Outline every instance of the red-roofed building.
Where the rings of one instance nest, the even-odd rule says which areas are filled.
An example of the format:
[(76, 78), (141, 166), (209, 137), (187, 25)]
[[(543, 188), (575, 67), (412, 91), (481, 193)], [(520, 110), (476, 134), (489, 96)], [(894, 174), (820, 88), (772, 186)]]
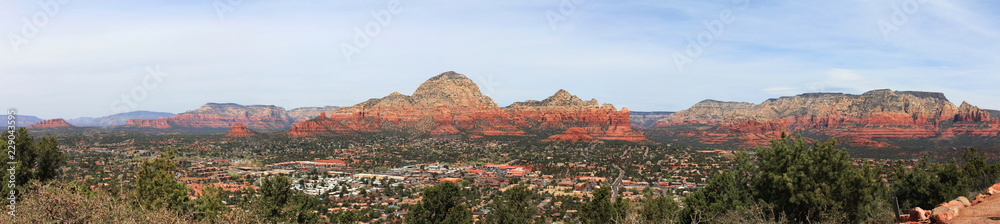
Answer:
[(323, 163), (332, 164), (336, 166), (345, 166), (346, 164), (346, 162), (342, 160), (336, 159), (330, 159), (326, 160), (315, 160), (315, 162), (319, 163)]

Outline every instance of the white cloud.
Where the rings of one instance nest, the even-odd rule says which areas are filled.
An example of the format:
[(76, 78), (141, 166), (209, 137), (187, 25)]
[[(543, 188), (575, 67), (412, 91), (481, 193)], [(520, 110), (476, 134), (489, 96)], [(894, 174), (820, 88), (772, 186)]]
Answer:
[[(490, 95), (500, 105), (528, 99), (542, 99), (560, 88), (577, 95), (619, 105), (632, 105), (631, 110), (679, 110), (705, 99), (758, 102), (773, 97), (817, 91), (859, 93), (873, 89), (944, 91), (952, 100), (973, 99), (986, 108), (1000, 108), (996, 89), (1000, 45), (995, 44), (1000, 20), (991, 10), (998, 3), (966, 1), (932, 1), (923, 7), (887, 42), (876, 27), (877, 21), (891, 16), (893, 1), (817, 2), (755, 2), (751, 8), (734, 14), (737, 19), (682, 73), (677, 73), (670, 54), (686, 48), (688, 39), (705, 30), (702, 21), (715, 18), (731, 4), (702, 2), (686, 3), (651, 1), (616, 4), (587, 1), (564, 23), (573, 29), (553, 31), (544, 13), (558, 9), (560, 1), (508, 2), (496, 3), (400, 0), (405, 8), (350, 64), (345, 62), (339, 45), (356, 37), (355, 29), (373, 20), (371, 13), (385, 8), (385, 2), (244, 2), (220, 22), (210, 2), (130, 2), (92, 1), (67, 4), (18, 55), (10, 52), (9, 43), (0, 41), (0, 76), (13, 85), (3, 89), (29, 96), (2, 101), (0, 107), (17, 107), (44, 118), (107, 115), (107, 103), (139, 82), (144, 66), (159, 65), (172, 74), (141, 108), (178, 113), (210, 101), (277, 105), (289, 108), (302, 106), (349, 105), (394, 92), (412, 92), (418, 84), (437, 73), (453, 70), (475, 78), (494, 76), (498, 85)], [(20, 18), (38, 11), (35, 3), (13, 1), (0, 8), (0, 35), (21, 29)]]

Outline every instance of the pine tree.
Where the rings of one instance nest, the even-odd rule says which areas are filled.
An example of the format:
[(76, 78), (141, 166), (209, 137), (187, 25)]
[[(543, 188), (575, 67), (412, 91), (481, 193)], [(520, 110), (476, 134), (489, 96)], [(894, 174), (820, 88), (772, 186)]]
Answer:
[(203, 220), (213, 220), (222, 212), (228, 209), (223, 202), (224, 193), (222, 189), (213, 185), (209, 185), (202, 190), (202, 194), (196, 199), (194, 201), (194, 210), (199, 213), (200, 213), (199, 218)]
[(580, 218), (582, 223), (610, 223), (616, 219), (624, 218), (630, 206), (625, 200), (618, 200), (614, 202), (611, 202), (611, 188), (608, 184), (604, 184), (593, 191), (593, 198), (588, 202), (580, 206)]
[(534, 196), (534, 192), (530, 191), (523, 185), (518, 185), (503, 192), (500, 198), (494, 200), (490, 205), (492, 211), (490, 215), (486, 217), (486, 223), (502, 224), (515, 223), (531, 223), (533, 218), (537, 213), (536, 207), (531, 203)]
[(676, 202), (670, 196), (659, 196), (646, 201), (643, 205), (643, 207), (640, 213), (646, 220), (652, 223), (672, 223), (675, 219), (676, 212), (680, 209)]
[(317, 199), (306, 195), (300, 192), (292, 190), (292, 182), (289, 178), (281, 176), (275, 176), (262, 179), (260, 188), (256, 192), (260, 197), (250, 199), (249, 205), (255, 213), (263, 218), (268, 222), (282, 222), (313, 223), (319, 220), (319, 215), (316, 211), (318, 204)]
[(438, 185), (423, 189), (423, 197), (421, 203), (416, 204), (406, 218), (408, 223), (420, 224), (429, 223), (472, 223), (472, 213), (464, 204), (465, 198), (465, 194), (457, 184), (450, 182), (444, 182)]
[(169, 148), (167, 152), (161, 153), (159, 157), (152, 160), (144, 161), (139, 167), (139, 171), (136, 177), (135, 192), (139, 201), (139, 205), (146, 208), (159, 208), (182, 209), (182, 207), (188, 200), (188, 193), (189, 189), (181, 183), (177, 181), (175, 176), (176, 164), (173, 159), (177, 151)]
[(60, 151), (59, 152), (57, 140), (53, 137), (44, 137), (38, 142), (37, 142), (35, 147), (37, 159), (37, 164), (34, 171), (36, 180), (43, 181), (54, 179), (57, 175), (57, 170), (64, 158), (64, 153)]

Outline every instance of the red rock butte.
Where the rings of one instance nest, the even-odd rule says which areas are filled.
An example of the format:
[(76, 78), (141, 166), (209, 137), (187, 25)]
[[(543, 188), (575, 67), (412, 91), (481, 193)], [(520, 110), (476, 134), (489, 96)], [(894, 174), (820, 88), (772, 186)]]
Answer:
[(420, 85), (412, 95), (405, 95), (395, 92), (383, 98), (376, 98), (335, 111), (328, 117), (324, 115), (298, 124), (292, 127), (288, 134), (295, 137), (331, 136), (390, 131), (402, 131), (415, 135), (466, 135), (473, 138), (481, 136), (529, 136), (538, 133), (562, 132), (574, 127), (585, 130), (586, 134), (596, 139), (634, 141), (642, 141), (646, 140), (642, 133), (631, 128), (628, 109), (619, 111), (609, 104), (600, 105), (595, 99), (584, 101), (564, 90), (557, 91), (553, 96), (541, 101), (532, 100), (514, 103), (507, 107), (500, 107), (489, 97), (482, 95), (477, 85), (465, 76), (454, 72), (446, 72), (429, 79)]
[(63, 119), (59, 118), (60, 119), (55, 119), (45, 120), (28, 126), (27, 129), (43, 129), (64, 128), (75, 128), (75, 126), (73, 126), (67, 122)]
[(233, 125), (231, 129), (227, 132), (226, 137), (239, 138), (251, 137), (256, 135), (257, 134), (244, 126), (244, 125), (238, 123)]
[(588, 142), (594, 140), (594, 138), (588, 134), (586, 130), (582, 128), (578, 127), (571, 127), (562, 133), (548, 137), (545, 141), (558, 141), (581, 142)]
[(870, 91), (860, 95), (833, 93), (810, 93), (767, 100), (760, 104), (707, 100), (697, 103), (689, 109), (677, 112), (657, 122), (657, 130), (646, 130), (677, 138), (692, 138), (706, 144), (730, 143), (747, 148), (768, 143), (769, 139), (780, 137), (780, 132), (802, 133), (846, 138), (848, 144), (867, 147), (888, 148), (896, 147), (877, 139), (901, 140), (922, 138), (927, 139), (949, 140), (960, 134), (987, 137), (997, 137), (1000, 132), (1000, 122), (995, 118), (991, 118), (989, 112), (964, 102), (958, 107), (947, 100), (943, 94), (928, 92), (894, 91), (884, 89)]

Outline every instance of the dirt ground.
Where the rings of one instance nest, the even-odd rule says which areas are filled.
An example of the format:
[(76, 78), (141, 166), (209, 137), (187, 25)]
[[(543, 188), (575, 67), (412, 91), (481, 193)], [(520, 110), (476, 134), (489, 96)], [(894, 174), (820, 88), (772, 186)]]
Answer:
[(995, 195), (989, 197), (983, 202), (974, 206), (961, 209), (957, 217), (949, 221), (949, 223), (966, 224), (986, 224), (995, 223), (1000, 224), (1000, 195)]

